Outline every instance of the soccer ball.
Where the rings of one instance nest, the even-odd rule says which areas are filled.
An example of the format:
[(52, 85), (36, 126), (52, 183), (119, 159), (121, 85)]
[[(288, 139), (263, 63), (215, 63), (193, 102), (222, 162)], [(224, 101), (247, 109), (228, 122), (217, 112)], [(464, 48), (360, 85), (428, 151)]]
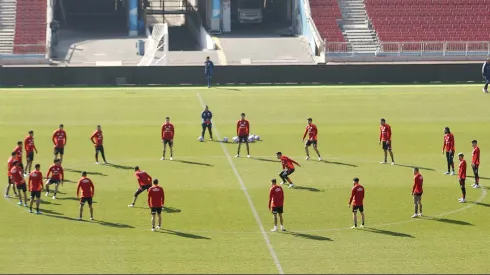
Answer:
[(254, 142), (255, 138), (254, 140), (254, 135), (250, 135), (248, 138), (248, 141), (249, 143)]
[(198, 141), (201, 142), (205, 141), (204, 140), (204, 139), (201, 135), (199, 138), (198, 136)]
[(239, 139), (237, 136), (234, 136), (232, 140), (234, 141), (232, 142), (238, 143)]
[(260, 140), (260, 136), (259, 135), (255, 135), (255, 140), (258, 141)]
[(223, 140), (223, 142), (226, 142), (224, 143), (228, 142), (228, 138), (226, 137), (224, 137)]

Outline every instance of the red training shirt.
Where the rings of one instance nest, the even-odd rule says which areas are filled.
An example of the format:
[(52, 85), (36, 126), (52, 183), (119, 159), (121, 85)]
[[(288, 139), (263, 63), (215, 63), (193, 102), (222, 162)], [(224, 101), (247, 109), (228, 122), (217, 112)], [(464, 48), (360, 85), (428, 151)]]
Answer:
[(414, 182), (412, 190), (413, 195), (414, 194), (422, 194), (423, 192), (423, 177), (421, 174), (417, 173), (414, 177)]
[(304, 134), (303, 139), (305, 138), (308, 133), (309, 139), (310, 140), (315, 141), (317, 140), (318, 130), (316, 125), (314, 124), (309, 124), (308, 126), (307, 124)]
[(480, 150), (478, 146), (477, 146), (473, 149), (472, 154), (472, 164), (477, 165), (481, 164), (480, 163)]
[(165, 197), (163, 188), (159, 186), (153, 186), (148, 189), (148, 204), (150, 208), (159, 207), (163, 207), (164, 205), (164, 203)]
[(13, 166), (10, 171), (12, 178), (12, 179), (16, 185), (25, 184), (25, 181), (23, 177), (23, 172), (21, 168), (17, 166)]
[(29, 174), (29, 178), (28, 185), (29, 191), (42, 191), (43, 185), (43, 176), (41, 171), (35, 170)]
[(444, 139), (443, 150), (446, 150), (444, 151), (448, 152), (450, 151), (455, 152), (455, 142), (454, 135), (451, 133), (444, 135)]
[(237, 134), (238, 136), (242, 136), (249, 135), (250, 128), (250, 124), (248, 120), (244, 119), (241, 119), (237, 121), (236, 128)]
[(152, 177), (149, 175), (144, 171), (139, 170), (135, 172), (135, 177), (137, 178), (138, 182), (139, 185), (142, 186), (147, 185), (151, 185), (152, 181)]
[(15, 160), (19, 161), (19, 163), (22, 163), (22, 158), (23, 150), (21, 146), (16, 146), (13, 151), (14, 152), (16, 152), (16, 156)]
[(282, 187), (277, 185), (273, 185), (270, 189), (269, 200), (269, 204), (268, 202), (269, 209), (273, 207), (283, 207), (284, 203), (284, 193)]
[(49, 167), (46, 177), (49, 178), (51, 177), (53, 179), (60, 180), (64, 180), (64, 173), (63, 169), (61, 165), (54, 164)]
[(96, 146), (102, 146), (103, 144), (103, 135), (102, 131), (96, 130), (92, 135), (90, 138), (90, 139), (94, 144)]
[(280, 159), (282, 163), (282, 168), (285, 169), (293, 169), (295, 168), (293, 164), (299, 165), (300, 164), (291, 159), (286, 156), (282, 155)]
[(352, 189), (350, 198), (349, 203), (355, 206), (363, 206), (363, 201), (365, 193), (365, 190), (363, 186), (359, 184), (355, 184)]
[(13, 165), (13, 162), (16, 160), (12, 157), (9, 157), (8, 162), (8, 176), (11, 177), (11, 173), (10, 170), (12, 169)]
[(391, 141), (392, 132), (391, 127), (389, 124), (385, 123), (384, 125), (380, 125), (380, 141)]
[(172, 140), (174, 137), (175, 129), (173, 124), (171, 123), (165, 123), (162, 125), (161, 132), (161, 139), (164, 140)]
[(52, 140), (56, 148), (64, 148), (65, 144), (66, 146), (67, 139), (67, 135), (65, 130), (62, 130), (58, 129), (53, 133)]
[[(94, 196), (94, 193), (95, 189), (93, 183), (90, 179), (86, 177), (82, 177), (79, 181), (77, 187), (77, 197), (86, 198), (90, 198)], [(80, 197), (80, 190), (82, 191)]]
[(467, 166), (466, 159), (465, 161), (464, 159), (460, 161), (458, 172), (459, 179), (466, 179), (466, 172)]
[(28, 153), (33, 152), (36, 148), (34, 142), (34, 138), (28, 135), (24, 140), (24, 148), (27, 154)]

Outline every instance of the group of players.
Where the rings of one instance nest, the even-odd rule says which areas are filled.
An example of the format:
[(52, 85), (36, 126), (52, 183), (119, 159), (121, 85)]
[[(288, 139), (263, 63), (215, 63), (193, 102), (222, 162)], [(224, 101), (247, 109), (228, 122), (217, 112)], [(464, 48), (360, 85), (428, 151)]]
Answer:
[[(29, 212), (34, 213), (32, 203), (36, 202), (36, 213), (41, 214), (39, 207), (40, 203), (41, 192), (45, 189), (45, 196), (50, 196), (50, 185), (55, 185), (52, 199), (56, 199), (59, 185), (63, 185), (64, 177), (64, 172), (62, 164), (67, 137), (64, 127), (61, 123), (52, 136), (52, 141), (54, 145), (54, 163), (49, 167), (45, 183), (40, 164), (36, 164), (33, 171), (31, 171), (34, 155), (37, 151), (34, 141), (34, 131), (29, 131), (23, 142), (19, 140), (8, 161), (8, 183), (5, 193), (5, 197), (9, 197), (10, 187), (19, 199), (19, 205), (29, 207)], [(301, 167), (299, 163), (282, 154), (278, 151), (275, 156), (281, 161), (282, 169), (279, 175), (282, 181), (278, 186), (276, 179), (271, 179), (272, 186), (269, 191), (269, 200), (268, 207), (274, 218), (274, 227), (271, 231), (278, 231), (278, 216), (282, 232), (285, 230), (283, 221), (284, 191), (280, 185), (289, 184), (289, 188), (295, 188), (290, 176), (295, 170), (295, 165)], [(162, 219), (161, 214), (165, 200), (165, 194), (157, 179), (153, 179), (150, 175), (136, 166), (134, 170), (139, 186), (129, 207), (134, 207), (138, 196), (146, 190), (148, 194), (148, 203), (152, 216), (152, 231), (161, 228)], [(84, 204), (88, 203), (90, 210), (90, 219), (94, 220), (93, 213), (92, 200), (95, 193), (95, 188), (92, 180), (87, 177), (87, 172), (83, 171), (77, 186), (77, 195), (80, 199), (80, 214), (78, 219), (82, 219)], [(354, 178), (348, 205), (352, 208), (354, 224), (351, 228), (357, 228), (357, 211), (361, 213), (362, 220), (360, 226), (364, 227), (364, 207), (363, 203), (365, 191), (358, 178)], [(392, 149), (392, 132), (391, 127), (383, 117), (380, 121), (380, 132), (379, 141), (384, 151), (384, 159), (380, 164), (386, 164), (389, 152), (391, 159), (391, 164), (395, 165), (394, 155)], [(308, 118), (303, 140), (308, 137), (304, 145), (306, 156), (306, 161), (310, 159), (309, 147), (313, 146), (319, 160), (322, 161), (318, 146), (318, 129), (312, 118)], [(236, 157), (240, 157), (241, 145), (245, 143), (247, 151), (247, 157), (250, 158), (250, 148), (248, 138), (250, 131), (250, 123), (243, 112), (236, 124), (236, 132), (238, 139), (238, 145)], [(444, 142), (442, 152), (446, 154), (448, 171), (444, 174), (455, 175), (454, 165), (455, 143), (454, 137), (449, 128), (444, 127)], [(418, 168), (414, 168), (414, 181), (412, 192), (415, 209), (413, 218), (422, 216), (423, 177), (420, 173)], [(161, 130), (161, 139), (163, 146), (163, 155), (161, 160), (166, 160), (167, 144), (170, 150), (170, 160), (173, 160), (173, 142), (176, 129), (167, 116)], [(99, 152), (105, 164), (110, 164), (106, 161), (103, 143), (103, 134), (100, 124), (90, 138), (95, 147), (95, 160), (99, 165)], [(462, 196), (458, 201), (462, 203), (466, 202), (466, 190), (465, 185), (467, 165), (462, 152), (458, 154), (459, 164), (458, 175)], [(475, 177), (475, 182), (471, 187), (480, 188), (478, 170), (480, 162), (480, 150), (475, 139), (471, 142), (473, 147), (471, 164)], [(207, 129), (211, 140), (213, 140), (212, 125), (212, 113), (207, 106), (201, 114), (202, 124), (201, 137), (203, 140)], [(23, 165), (23, 149), (26, 154), (26, 166)], [(30, 205), (28, 205), (27, 190), (31, 192)], [(158, 225), (156, 226), (156, 215), (158, 215)], [(27, 184), (24, 178), (28, 178)]]

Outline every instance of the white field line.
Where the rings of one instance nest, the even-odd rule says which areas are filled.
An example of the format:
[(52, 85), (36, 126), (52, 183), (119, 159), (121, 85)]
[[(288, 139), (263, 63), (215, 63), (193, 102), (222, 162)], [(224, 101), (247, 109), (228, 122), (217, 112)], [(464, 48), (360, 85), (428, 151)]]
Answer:
[[(271, 243), (269, 238), (265, 230), (262, 222), (254, 205), (250, 195), (245, 185), (243, 180), (238, 171), (227, 149), (223, 143), (221, 143), (221, 147), (235, 175), (248, 202), (251, 210), (258, 226), (275, 264), (279, 274), (284, 274), (284, 271), (274, 250)], [(197, 92), (197, 96), (203, 108), (206, 106), (200, 94)], [(217, 128), (214, 122), (214, 128), (216, 136), (221, 139)]]

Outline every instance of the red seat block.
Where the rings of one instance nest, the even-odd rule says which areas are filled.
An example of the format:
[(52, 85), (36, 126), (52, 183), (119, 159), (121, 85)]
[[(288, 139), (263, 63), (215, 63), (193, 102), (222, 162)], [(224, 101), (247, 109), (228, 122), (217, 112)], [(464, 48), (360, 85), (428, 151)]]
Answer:
[(46, 20), (47, 6), (47, 0), (17, 0), (16, 20), (14, 44), (14, 54), (42, 53), (46, 53), (46, 36), (47, 24)]

